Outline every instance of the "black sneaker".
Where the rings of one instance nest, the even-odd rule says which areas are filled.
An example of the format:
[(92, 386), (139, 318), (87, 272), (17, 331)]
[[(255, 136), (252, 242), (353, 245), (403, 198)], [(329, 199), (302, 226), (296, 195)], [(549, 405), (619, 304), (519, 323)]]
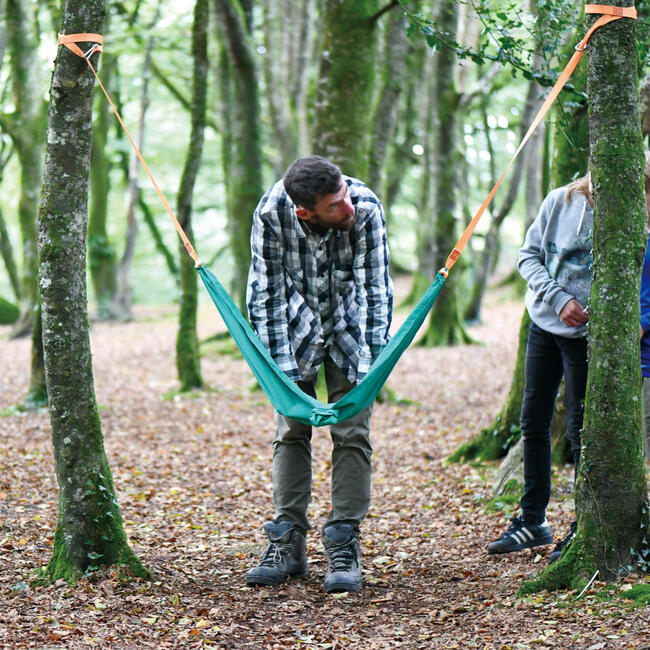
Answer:
[(571, 524), (570, 531), (564, 539), (557, 543), (553, 551), (549, 554), (548, 561), (549, 564), (554, 562), (560, 557), (562, 553), (564, 548), (568, 547), (572, 542), (576, 532), (577, 526), (577, 522), (573, 521)]
[(323, 543), (326, 551), (328, 567), (324, 583), (324, 587), (327, 593), (336, 592), (355, 592), (361, 590), (362, 586), (359, 533), (349, 524), (341, 523), (326, 526), (323, 530)]
[(546, 520), (542, 524), (536, 525), (526, 524), (522, 518), (518, 517), (513, 517), (510, 521), (512, 522), (510, 526), (502, 536), (488, 545), (487, 549), (489, 554), (500, 554), (512, 552), (543, 545), (549, 544), (553, 542), (553, 538), (551, 529)]
[(289, 576), (302, 577), (307, 574), (306, 541), (305, 534), (295, 526), (291, 521), (266, 522), (263, 526), (270, 543), (262, 556), (258, 565), (247, 572), (246, 581), (247, 586), (262, 585), (277, 585), (286, 580)]

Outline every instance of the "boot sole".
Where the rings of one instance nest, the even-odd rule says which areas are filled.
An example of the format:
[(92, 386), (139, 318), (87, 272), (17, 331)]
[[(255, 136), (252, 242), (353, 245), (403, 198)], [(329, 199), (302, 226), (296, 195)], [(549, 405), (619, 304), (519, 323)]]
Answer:
[(325, 585), (325, 591), (328, 593), (355, 592), (361, 591), (362, 587), (362, 582), (352, 584), (348, 583), (338, 582)]
[(289, 574), (281, 580), (278, 580), (271, 577), (260, 576), (254, 577), (247, 577), (246, 582), (246, 586), (277, 586), (283, 583), (290, 578), (305, 578), (309, 572), (305, 571), (297, 574)]

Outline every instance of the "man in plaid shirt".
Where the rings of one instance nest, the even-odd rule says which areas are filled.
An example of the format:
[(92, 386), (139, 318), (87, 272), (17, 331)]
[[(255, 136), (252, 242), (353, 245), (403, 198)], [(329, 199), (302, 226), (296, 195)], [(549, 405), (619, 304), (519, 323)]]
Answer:
[[(320, 365), (324, 365), (329, 402), (336, 402), (362, 379), (389, 338), (393, 301), (393, 286), (388, 272), (389, 258), (382, 204), (370, 189), (359, 180), (341, 175), (340, 168), (318, 155), (296, 160), (281, 179), (263, 196), (254, 214), (251, 241), (252, 262), (249, 273), (247, 297), (250, 321), (278, 365), (305, 392), (315, 397), (315, 382)], [(258, 565), (247, 573), (247, 585), (278, 585), (290, 576), (303, 576), (307, 572), (306, 533), (310, 526), (306, 515), (311, 493), (311, 427), (276, 413), (276, 430), (273, 446), (273, 481), (274, 519), (263, 525), (270, 542)], [(355, 416), (330, 427), (332, 442), (332, 508), (322, 532), (329, 565), (324, 585), (327, 592), (361, 590), (359, 527), (369, 508), (371, 467), (370, 420), (372, 406)]]

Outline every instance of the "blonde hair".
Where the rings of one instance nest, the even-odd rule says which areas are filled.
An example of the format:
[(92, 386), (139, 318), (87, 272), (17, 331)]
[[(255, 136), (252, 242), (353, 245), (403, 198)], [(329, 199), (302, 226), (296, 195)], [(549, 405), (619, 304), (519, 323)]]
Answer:
[[(592, 207), (594, 206), (593, 197), (591, 191), (590, 175), (589, 171), (586, 175), (573, 181), (567, 185), (566, 190), (565, 199), (567, 202), (571, 200), (573, 194), (577, 192), (583, 194)], [(650, 192), (650, 151), (645, 149), (644, 180), (646, 193)]]

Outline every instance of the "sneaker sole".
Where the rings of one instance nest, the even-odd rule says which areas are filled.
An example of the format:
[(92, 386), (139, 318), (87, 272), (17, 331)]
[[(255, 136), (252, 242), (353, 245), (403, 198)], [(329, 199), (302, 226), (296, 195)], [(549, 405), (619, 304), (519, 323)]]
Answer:
[(488, 546), (488, 554), (505, 554), (539, 546), (547, 545), (553, 543), (553, 535), (548, 536), (540, 539), (532, 540), (527, 543), (520, 543), (501, 549), (490, 549)]

